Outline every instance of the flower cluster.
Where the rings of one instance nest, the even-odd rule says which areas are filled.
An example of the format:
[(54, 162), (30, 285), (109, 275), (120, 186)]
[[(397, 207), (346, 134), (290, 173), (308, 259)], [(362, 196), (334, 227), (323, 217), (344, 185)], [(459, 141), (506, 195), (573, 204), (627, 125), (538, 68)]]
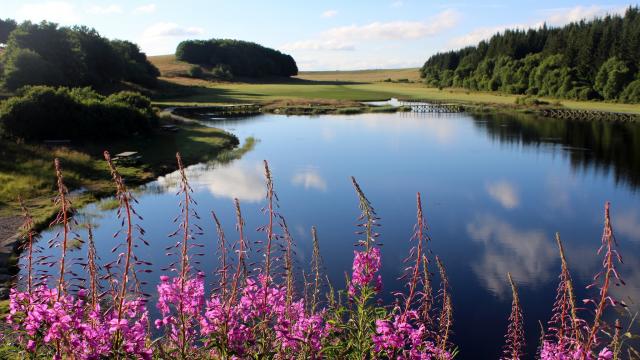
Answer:
[(551, 341), (544, 341), (542, 347), (540, 355), (540, 360), (609, 360), (613, 359), (613, 352), (606, 347), (601, 350), (596, 357), (579, 346), (574, 349), (570, 349)]
[(12, 290), (10, 297), (10, 314), (7, 320), (11, 327), (18, 334), (18, 341), (22, 343), (26, 351), (50, 354), (59, 359), (63, 354), (69, 357), (79, 359), (95, 359), (117, 354), (145, 359), (151, 359), (152, 351), (147, 345), (147, 314), (144, 300), (135, 300), (124, 303), (124, 316), (119, 318), (114, 311), (101, 312), (99, 307), (94, 309), (88, 307), (85, 301), (86, 293), (81, 289), (75, 297), (70, 295), (58, 296), (58, 290), (45, 287), (37, 287), (31, 293)]
[[(350, 358), (417, 360), (451, 360), (458, 352), (451, 340), (453, 320), (451, 289), (444, 263), (435, 255), (440, 284), (434, 295), (429, 267), (428, 230), (422, 214), (421, 194), (417, 195), (417, 222), (413, 239), (415, 243), (407, 258), (408, 293), (396, 293), (396, 305), (390, 310), (377, 299), (382, 286), (379, 235), (375, 230), (380, 220), (357, 182), (352, 178), (360, 203), (358, 250), (354, 252), (352, 272), (346, 292), (340, 291), (336, 299), (333, 288), (327, 281), (326, 303), (321, 298), (320, 252), (316, 231), (313, 227), (312, 284), (302, 277), (312, 291), (300, 291), (295, 287), (292, 237), (282, 216), (275, 211), (278, 206), (269, 169), (265, 161), (268, 195), (268, 224), (263, 229), (268, 236), (261, 253), (265, 259), (262, 269), (256, 274), (247, 269), (248, 248), (244, 235), (244, 223), (237, 198), (235, 204), (239, 241), (228, 249), (219, 221), (214, 217), (218, 230), (221, 264), (216, 273), (219, 280), (211, 294), (205, 295), (205, 274), (191, 267), (193, 248), (203, 246), (192, 242), (202, 229), (191, 221), (199, 219), (181, 158), (177, 155), (181, 181), (181, 222), (175, 234), (182, 233), (180, 240), (170, 248), (180, 248), (179, 261), (168, 267), (178, 275), (172, 278), (163, 274), (157, 287), (157, 308), (161, 316), (152, 323), (166, 335), (156, 340), (151, 338), (147, 302), (136, 274), (143, 271), (137, 267), (150, 264), (139, 259), (133, 251), (143, 232), (134, 222), (138, 218), (131, 204), (135, 202), (107, 153), (106, 157), (116, 183), (126, 251), (117, 255), (118, 259), (104, 266), (108, 275), (101, 277), (90, 226), (89, 233), (87, 270), (88, 290), (81, 289), (74, 294), (69, 283), (79, 278), (71, 269), (71, 259), (65, 264), (68, 236), (71, 232), (66, 195), (60, 165), (56, 161), (61, 209), (58, 223), (63, 227), (58, 279), (46, 278), (51, 284), (33, 282), (32, 242), (28, 243), (26, 290), (11, 290), (8, 328), (0, 339), (11, 343), (20, 355), (34, 354), (38, 358), (93, 360), (107, 358), (127, 359), (176, 358), (181, 360), (200, 358), (232, 359), (261, 358), (287, 359)], [(614, 360), (621, 354), (620, 326), (617, 321), (612, 341), (606, 342), (603, 336), (610, 327), (604, 320), (606, 308), (620, 304), (609, 293), (610, 285), (624, 285), (615, 267), (621, 261), (606, 204), (605, 227), (602, 239), (603, 267), (592, 285), (599, 289), (598, 297), (584, 301), (595, 306), (589, 322), (578, 317), (571, 278), (561, 242), (557, 236), (562, 268), (553, 314), (539, 351), (539, 358), (545, 360)], [(525, 356), (523, 314), (515, 281), (508, 274), (513, 300), (503, 359), (517, 360)], [(285, 262), (277, 258), (278, 243), (284, 237)], [(277, 234), (273, 223), (280, 218), (284, 235)], [(284, 274), (277, 274), (280, 262), (284, 267)]]
[(381, 266), (381, 260), (380, 249), (376, 247), (372, 247), (368, 250), (362, 251), (354, 251), (353, 271), (351, 284), (349, 286), (349, 293), (351, 296), (355, 296), (358, 289), (362, 289), (366, 286), (373, 286), (373, 289), (376, 293), (380, 291), (382, 287), (382, 279), (380, 275), (376, 275)]
[(182, 280), (179, 276), (172, 279), (164, 275), (160, 276), (161, 283), (157, 286), (158, 298), (157, 306), (163, 318), (155, 320), (155, 326), (159, 329), (166, 328), (170, 340), (176, 343), (183, 341), (192, 342), (197, 334), (197, 325), (199, 324), (202, 311), (204, 304), (204, 274), (200, 271), (195, 278)]
[(376, 335), (373, 336), (373, 341), (375, 345), (375, 351), (380, 352), (390, 359), (409, 360), (429, 360), (433, 359), (446, 360), (453, 358), (450, 353), (437, 347), (433, 341), (428, 340), (427, 330), (424, 324), (419, 324), (419, 314), (414, 311), (410, 311), (401, 315), (396, 315), (392, 321), (388, 320), (376, 320)]
[[(227, 348), (217, 350), (241, 356), (260, 354), (260, 349), (255, 348), (256, 343), (255, 339), (262, 330), (272, 331), (272, 347), (282, 354), (297, 353), (306, 349), (315, 352), (320, 351), (322, 338), (326, 335), (329, 330), (322, 313), (314, 314), (305, 310), (304, 301), (300, 300), (287, 305), (285, 287), (275, 286), (264, 289), (265, 281), (261, 278), (256, 280), (249, 277), (236, 304), (226, 303), (219, 296), (215, 295), (208, 301), (201, 325), (201, 333), (208, 338), (208, 343), (226, 344)], [(265, 292), (267, 296), (266, 306), (264, 299)]]

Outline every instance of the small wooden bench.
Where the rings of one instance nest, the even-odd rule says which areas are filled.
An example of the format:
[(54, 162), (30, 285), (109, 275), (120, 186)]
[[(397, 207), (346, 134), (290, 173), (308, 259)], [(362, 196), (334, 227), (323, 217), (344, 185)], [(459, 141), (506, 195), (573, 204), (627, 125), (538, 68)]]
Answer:
[(163, 125), (159, 127), (165, 131), (176, 132), (180, 129), (175, 125)]
[(69, 145), (71, 142), (71, 140), (67, 139), (49, 139), (43, 141), (46, 146), (56, 146)]
[(142, 157), (142, 156), (137, 153), (139, 152), (131, 151), (126, 151), (128, 152), (124, 152), (114, 155), (116, 156), (112, 159), (116, 162), (123, 164), (134, 164), (140, 161)]

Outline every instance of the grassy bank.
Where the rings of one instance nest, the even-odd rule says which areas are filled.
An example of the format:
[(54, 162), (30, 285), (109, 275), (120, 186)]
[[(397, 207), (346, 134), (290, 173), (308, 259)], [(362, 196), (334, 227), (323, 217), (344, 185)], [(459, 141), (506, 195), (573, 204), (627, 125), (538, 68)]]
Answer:
[[(279, 100), (304, 99), (324, 99), (354, 101), (380, 100), (392, 98), (423, 99), (447, 101), (482, 105), (516, 107), (523, 108), (524, 106), (514, 106), (519, 96), (490, 92), (474, 92), (463, 89), (439, 89), (427, 86), (419, 81), (417, 69), (309, 72), (302, 72), (294, 79), (262, 79), (259, 83), (254, 80), (240, 79), (235, 82), (213, 82), (184, 76), (190, 65), (176, 61), (173, 56), (160, 56), (149, 58), (160, 70), (163, 75), (160, 88), (153, 94), (154, 102), (164, 105), (242, 103), (250, 102), (262, 104)], [(542, 100), (572, 109), (633, 113), (640, 114), (640, 104), (624, 104), (590, 101), (578, 101), (542, 98)], [(412, 82), (398, 82), (402, 79), (407, 79)], [(394, 82), (386, 82), (389, 78)]]
[(114, 192), (107, 167), (101, 152), (106, 149), (115, 154), (125, 151), (137, 151), (143, 157), (139, 164), (119, 167), (128, 184), (132, 185), (144, 183), (159, 175), (175, 169), (175, 152), (180, 151), (186, 164), (213, 159), (224, 150), (237, 145), (237, 137), (221, 130), (193, 124), (180, 124), (178, 132), (166, 132), (158, 131), (152, 136), (131, 138), (107, 144), (81, 144), (64, 147), (49, 148), (44, 146), (3, 141), (0, 145), (0, 167), (4, 169), (0, 175), (0, 216), (9, 216), (18, 213), (16, 199), (19, 195), (25, 198), (37, 221), (43, 225), (56, 211), (51, 200), (55, 193), (55, 180), (53, 166), (53, 158), (60, 158), (67, 186), (74, 191), (74, 206), (78, 207)]

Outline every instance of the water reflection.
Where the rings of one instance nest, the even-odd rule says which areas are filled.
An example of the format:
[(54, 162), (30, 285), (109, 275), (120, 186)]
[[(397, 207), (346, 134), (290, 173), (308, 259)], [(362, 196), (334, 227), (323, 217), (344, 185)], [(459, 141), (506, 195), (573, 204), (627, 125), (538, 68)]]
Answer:
[(553, 244), (543, 230), (532, 230), (516, 228), (510, 224), (492, 215), (477, 215), (467, 226), (467, 231), (471, 239), (482, 243), (484, 247), (482, 255), (479, 261), (473, 263), (472, 267), (477, 276), (484, 282), (487, 288), (501, 297), (508, 295), (511, 291), (505, 277), (506, 272), (511, 272), (515, 280), (530, 286), (534, 286), (548, 281), (552, 275), (552, 265), (556, 262), (557, 252)]
[(636, 241), (640, 241), (640, 212), (636, 209), (626, 209), (626, 211), (621, 211), (616, 220), (616, 229), (618, 233), (630, 240)]
[(542, 118), (530, 115), (520, 114), (482, 115), (476, 117), (475, 122), (477, 127), (487, 132), (491, 138), (502, 143), (521, 144), (528, 146), (541, 146), (545, 144), (558, 144), (563, 153), (569, 157), (572, 167), (577, 170), (593, 168), (605, 174), (612, 170), (616, 182), (629, 185), (634, 189), (640, 185), (640, 127), (637, 123), (601, 121), (577, 121)]
[[(596, 251), (602, 229), (602, 204), (609, 199), (614, 205), (613, 222), (626, 262), (620, 269), (629, 286), (615, 290), (619, 296), (640, 296), (640, 195), (637, 190), (640, 126), (582, 123), (521, 117), (419, 114), (403, 113), (348, 116), (298, 116), (264, 115), (251, 118), (213, 121), (208, 124), (230, 130), (240, 138), (256, 137), (251, 151), (234, 152), (224, 163), (200, 164), (187, 168), (204, 229), (202, 270), (209, 276), (216, 266), (214, 226), (204, 215), (215, 210), (229, 238), (236, 236), (232, 199), (241, 199), (248, 240), (253, 244), (265, 236), (254, 231), (266, 222), (260, 210), (264, 204), (263, 158), (270, 161), (282, 212), (298, 245), (296, 255), (303, 270), (311, 253), (310, 227), (316, 225), (320, 235), (321, 251), (329, 278), (337, 289), (344, 284), (344, 275), (352, 266), (354, 220), (358, 215), (357, 201), (348, 178), (355, 175), (382, 218), (384, 297), (405, 285), (396, 280), (403, 269), (415, 216), (413, 205), (416, 191), (421, 191), (433, 238), (431, 249), (447, 264), (456, 312), (454, 334), (466, 357), (495, 358), (501, 346), (510, 304), (506, 272), (511, 272), (521, 289), (529, 344), (537, 343), (538, 321), (549, 319), (560, 263), (552, 235), (558, 230), (563, 236), (579, 299), (588, 295), (584, 288), (601, 265)], [(145, 250), (145, 259), (163, 267), (168, 262), (163, 249), (174, 241), (166, 237), (176, 228), (169, 220), (176, 216), (177, 174), (170, 174), (136, 191), (141, 204), (137, 207), (152, 246)], [(102, 214), (104, 218), (95, 218), (98, 252), (108, 262), (113, 244), (112, 234), (120, 228), (113, 211), (96, 204), (80, 211)], [(602, 129), (612, 141), (584, 140)], [(152, 288), (157, 283), (159, 271), (142, 275)], [(503, 314), (504, 326), (480, 327), (487, 323), (496, 323), (496, 314)], [(624, 146), (615, 139), (626, 138)]]
[(313, 189), (321, 191), (327, 191), (327, 183), (325, 179), (321, 176), (318, 169), (313, 167), (308, 167), (298, 171), (293, 177), (292, 183), (297, 186), (301, 186), (306, 189)]
[(487, 184), (486, 189), (489, 196), (502, 205), (506, 209), (514, 209), (519, 205), (520, 201), (515, 185), (507, 181), (501, 180), (503, 181), (499, 181)]
[[(263, 164), (257, 161), (250, 163), (241, 163), (237, 165), (229, 164), (220, 165), (215, 162), (190, 166), (185, 171), (192, 187), (195, 191), (205, 189), (215, 196), (230, 199), (238, 198), (239, 200), (251, 202), (257, 202), (263, 199), (265, 195), (263, 175)], [(177, 191), (180, 179), (180, 175), (176, 172), (158, 178), (157, 183), (160, 189), (173, 193)]]

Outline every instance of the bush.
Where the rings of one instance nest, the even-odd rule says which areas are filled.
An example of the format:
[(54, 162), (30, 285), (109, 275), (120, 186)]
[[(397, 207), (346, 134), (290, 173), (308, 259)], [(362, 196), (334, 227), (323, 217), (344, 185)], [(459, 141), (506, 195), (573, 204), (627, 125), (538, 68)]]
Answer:
[(534, 106), (549, 105), (550, 103), (546, 101), (533, 97), (529, 96), (526, 96), (522, 97), (517, 97), (515, 103), (521, 105)]
[(135, 133), (148, 132), (157, 124), (158, 120), (150, 105), (149, 99), (133, 92), (123, 92), (106, 97), (99, 95), (89, 88), (56, 88), (44, 86), (35, 86), (22, 89), (18, 95), (3, 102), (0, 106), (0, 127), (4, 135), (30, 140), (59, 139), (102, 139), (128, 136)]
[(203, 78), (204, 72), (200, 66), (198, 65), (193, 65), (188, 71), (188, 75), (193, 78)]
[(229, 66), (222, 64), (214, 67), (211, 71), (211, 75), (215, 78), (222, 80), (224, 80), (229, 81), (233, 79), (233, 75)]
[(32, 50), (28, 49), (21, 49), (7, 56), (4, 68), (4, 86), (8, 89), (16, 89), (28, 85), (49, 85), (58, 84), (63, 81), (63, 77), (56, 67), (42, 58), (39, 54)]
[(625, 103), (640, 103), (640, 80), (635, 80), (628, 85), (620, 95), (619, 100)]

